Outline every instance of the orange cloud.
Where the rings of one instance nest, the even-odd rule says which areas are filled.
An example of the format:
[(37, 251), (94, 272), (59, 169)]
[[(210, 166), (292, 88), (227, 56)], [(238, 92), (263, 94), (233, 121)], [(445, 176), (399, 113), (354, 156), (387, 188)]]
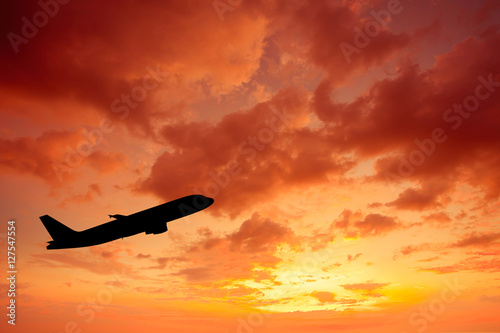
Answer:
[(500, 233), (481, 234), (475, 233), (472, 233), (452, 245), (458, 247), (481, 246), (489, 246), (494, 244), (498, 244), (497, 240), (500, 239)]
[(354, 225), (360, 232), (362, 236), (374, 236), (384, 234), (401, 226), (394, 218), (378, 214), (368, 214), (363, 220), (355, 222)]
[(423, 244), (419, 244), (409, 245), (405, 246), (396, 251), (396, 253), (393, 259), (397, 258), (398, 254), (401, 253), (402, 255), (407, 256), (415, 252), (430, 251), (438, 251), (443, 249), (447, 246), (441, 244), (421, 243)]
[(322, 291), (317, 291), (310, 294), (309, 295), (318, 299), (320, 303), (330, 303), (335, 302), (335, 298), (336, 296), (334, 293)]
[(374, 213), (368, 214), (364, 216), (360, 212), (353, 213), (352, 211), (346, 209), (331, 223), (330, 230), (332, 231), (336, 229), (343, 229), (345, 234), (348, 236), (358, 233), (363, 237), (376, 236), (382, 235), (402, 227), (402, 224), (392, 217)]
[(379, 283), (368, 282), (364, 283), (346, 284), (340, 286), (347, 290), (366, 291), (371, 291), (382, 288), (390, 284), (388, 283)]
[(494, 273), (500, 271), (500, 260), (497, 258), (489, 260), (484, 260), (480, 258), (475, 257), (471, 257), (451, 265), (444, 266), (426, 267), (422, 267), (417, 270), (421, 271), (425, 271), (432, 272), (439, 274), (443, 274), (459, 272), (464, 271), (472, 271), (484, 273)]
[(350, 262), (355, 260), (359, 258), (362, 254), (363, 253), (358, 253), (355, 255), (350, 255), (350, 253), (347, 257), (348, 261)]
[(432, 213), (428, 215), (422, 216), (422, 219), (425, 221), (435, 221), (441, 224), (447, 224), (447, 223), (452, 221), (452, 219), (444, 212), (439, 212), (437, 213)]
[(94, 200), (95, 196), (101, 196), (102, 194), (101, 187), (97, 184), (90, 184), (86, 193), (84, 194), (77, 194), (73, 195), (68, 198), (64, 199), (59, 205), (59, 207), (64, 207), (70, 204), (79, 204), (87, 202)]
[[(207, 227), (198, 231), (203, 238), (185, 247), (184, 252), (178, 256), (150, 259), (158, 264), (149, 268), (165, 269), (169, 263), (176, 263), (170, 266), (170, 275), (183, 277), (186, 281), (199, 284), (216, 283), (231, 284), (233, 280), (244, 279), (250, 279), (258, 282), (266, 280), (273, 282), (276, 277), (268, 272), (269, 268), (274, 268), (282, 261), (275, 254), (278, 245), (287, 244), (293, 247), (299, 244), (300, 240), (296, 237), (291, 229), (268, 218), (264, 218), (257, 214), (253, 214), (251, 218), (243, 222), (238, 229), (223, 236), (214, 235)], [(146, 258), (143, 254), (140, 258)]]
[[(146, 268), (153, 269), (165, 269), (166, 267), (172, 263), (180, 262), (184, 262), (188, 261), (188, 259), (184, 257), (178, 256), (174, 257), (161, 257), (153, 259), (154, 263), (155, 261), (157, 265), (148, 267)], [(149, 258), (152, 256), (148, 255), (146, 256), (139, 253), (137, 256), (138, 259)]]
[(125, 154), (121, 152), (115, 153), (98, 150), (93, 152), (87, 157), (89, 165), (100, 173), (110, 173), (114, 172), (127, 165), (127, 158)]
[[(76, 146), (79, 141), (84, 137), (80, 134), (74, 132), (50, 130), (35, 138), (28, 136), (11, 139), (0, 139), (0, 167), (10, 172), (21, 174), (30, 174), (54, 184), (58, 184), (57, 172), (54, 168), (53, 163), (58, 161), (64, 154), (67, 146)], [(68, 172), (68, 177), (71, 177), (72, 172)]]
[(422, 210), (440, 207), (443, 205), (437, 201), (440, 195), (444, 193), (447, 189), (441, 186), (426, 186), (426, 188), (417, 189), (411, 188), (407, 189), (403, 192), (399, 194), (397, 199), (385, 205), (390, 206), (400, 209), (417, 210)]

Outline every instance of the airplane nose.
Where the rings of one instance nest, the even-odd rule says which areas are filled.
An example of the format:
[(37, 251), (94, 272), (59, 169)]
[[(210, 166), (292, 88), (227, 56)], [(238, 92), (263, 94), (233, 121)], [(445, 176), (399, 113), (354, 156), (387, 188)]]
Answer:
[(194, 207), (196, 207), (196, 209), (201, 210), (206, 208), (210, 206), (214, 203), (214, 199), (200, 194), (197, 194), (192, 196)]

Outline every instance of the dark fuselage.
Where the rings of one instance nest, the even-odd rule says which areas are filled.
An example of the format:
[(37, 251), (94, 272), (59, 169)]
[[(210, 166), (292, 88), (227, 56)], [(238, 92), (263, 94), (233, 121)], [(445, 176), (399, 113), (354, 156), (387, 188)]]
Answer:
[(55, 249), (85, 247), (106, 243), (111, 241), (141, 233), (143, 232), (157, 234), (167, 231), (166, 223), (192, 214), (206, 208), (212, 204), (215, 200), (199, 195), (192, 195), (177, 199), (127, 216), (115, 215), (118, 219), (81, 231), (74, 231), (66, 227), (70, 231), (64, 231), (57, 230), (51, 232), (50, 226), (41, 218), (44, 224), (54, 240), (49, 242), (47, 249)]

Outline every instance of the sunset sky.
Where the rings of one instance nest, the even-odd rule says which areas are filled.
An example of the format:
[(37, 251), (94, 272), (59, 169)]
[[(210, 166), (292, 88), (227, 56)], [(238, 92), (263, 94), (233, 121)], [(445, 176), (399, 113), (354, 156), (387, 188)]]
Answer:
[[(222, 332), (226, 333), (371, 332), (500, 332), (500, 1), (404, 0), (231, 0), (117, 1), (45, 0), (2, 2), (0, 65), (0, 219), (2, 332)], [(168, 224), (169, 232), (156, 235), (141, 234), (90, 248), (46, 250), (50, 237), (38, 217), (47, 214), (78, 231), (109, 221), (108, 214), (130, 214), (193, 193), (214, 198), (215, 203), (204, 211)], [(7, 324), (7, 221), (16, 220), (16, 326)]]

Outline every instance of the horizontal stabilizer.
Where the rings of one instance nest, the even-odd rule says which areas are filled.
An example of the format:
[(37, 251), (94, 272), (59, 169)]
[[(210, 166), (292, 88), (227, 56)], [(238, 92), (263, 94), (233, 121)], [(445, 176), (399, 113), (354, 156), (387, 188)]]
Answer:
[(59, 239), (60, 240), (65, 238), (66, 237), (70, 237), (76, 233), (78, 233), (77, 232), (66, 226), (48, 215), (45, 215), (40, 217), (40, 219), (49, 233), (53, 239), (54, 241)]

